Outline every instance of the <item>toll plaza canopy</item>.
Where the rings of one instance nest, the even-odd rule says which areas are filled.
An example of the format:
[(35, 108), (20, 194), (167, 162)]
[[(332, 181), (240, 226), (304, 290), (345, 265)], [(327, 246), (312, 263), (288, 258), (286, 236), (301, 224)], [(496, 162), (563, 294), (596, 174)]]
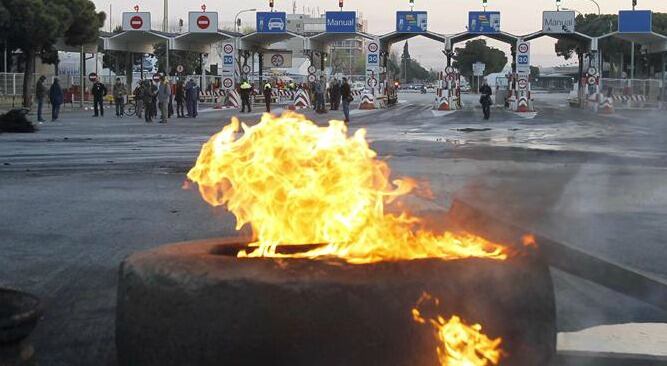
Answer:
[(549, 33), (542, 31), (538, 31), (533, 33), (525, 35), (521, 37), (524, 41), (530, 41), (541, 37), (546, 36), (558, 39), (563, 39), (573, 41), (586, 46), (586, 50), (590, 51), (593, 43), (593, 37), (587, 35), (582, 33), (577, 32), (567, 33)]
[(199, 32), (189, 32), (174, 36), (174, 37), (170, 45), (171, 50), (189, 51), (201, 53), (207, 53), (213, 44), (231, 39), (235, 39), (244, 36), (240, 33), (223, 31), (224, 30), (216, 30), (218, 31), (205, 33)]
[(436, 41), (444, 43), (446, 40), (446, 35), (429, 31), (411, 32), (401, 32), (395, 31), (383, 35), (379, 37), (380, 42), (382, 50), (388, 50), (393, 44), (404, 41), (411, 38), (418, 36), (422, 36)]
[(482, 33), (465, 31), (457, 34), (452, 35), (447, 37), (447, 41), (448, 45), (452, 45), (472, 39), (479, 37), (487, 37), (495, 40), (513, 45), (517, 43), (519, 37), (503, 31), (496, 32)]
[(634, 42), (643, 45), (649, 53), (654, 53), (667, 52), (667, 36), (653, 32), (619, 32), (617, 31), (598, 37), (598, 40), (602, 40), (611, 37), (624, 40), (630, 42)]
[(306, 38), (305, 49), (313, 50), (315, 49), (320, 50), (324, 50), (331, 44), (336, 42), (354, 38), (362, 38), (370, 40), (374, 39), (374, 35), (369, 34), (364, 32), (323, 32)]
[(259, 50), (268, 49), (273, 44), (286, 41), (295, 38), (299, 38), (305, 41), (305, 37), (295, 33), (287, 31), (283, 32), (270, 33), (266, 32), (254, 32), (244, 36), (240, 37), (240, 43), (239, 48), (245, 50)]
[(125, 31), (118, 33), (114, 33), (107, 37), (102, 36), (104, 50), (124, 51), (136, 53), (154, 53), (154, 44), (164, 42), (169, 44), (171, 39), (175, 36), (174, 34), (151, 30), (133, 30), (131, 31)]

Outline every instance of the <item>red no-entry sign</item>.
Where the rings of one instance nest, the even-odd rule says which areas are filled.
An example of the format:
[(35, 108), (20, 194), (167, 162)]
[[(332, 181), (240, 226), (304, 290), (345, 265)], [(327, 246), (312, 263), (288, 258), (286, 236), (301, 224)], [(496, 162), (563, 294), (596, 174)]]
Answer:
[(142, 28), (143, 24), (143, 20), (142, 17), (138, 16), (133, 16), (130, 20), (130, 24), (131, 28), (135, 29), (139, 29)]
[(201, 29), (208, 29), (210, 25), (210, 20), (207, 16), (203, 15), (197, 18), (197, 26)]
[(88, 76), (88, 77), (91, 82), (95, 82), (97, 80), (98, 76), (96, 73), (90, 73)]

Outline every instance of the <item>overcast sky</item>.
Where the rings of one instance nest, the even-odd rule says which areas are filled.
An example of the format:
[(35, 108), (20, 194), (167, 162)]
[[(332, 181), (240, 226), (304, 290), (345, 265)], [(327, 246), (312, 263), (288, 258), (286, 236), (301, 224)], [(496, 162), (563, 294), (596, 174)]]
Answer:
[[(488, 0), (489, 6), (487, 10), (501, 11), (501, 29), (507, 32), (519, 35), (530, 33), (541, 29), (541, 11), (546, 10), (555, 10), (556, 0)], [(467, 12), (473, 10), (481, 10), (481, 0), (415, 0), (415, 9), (428, 11), (429, 30), (440, 33), (451, 34), (464, 31), (467, 24)], [(395, 10), (409, 10), (409, 0), (345, 0), (345, 9), (357, 11), (368, 20), (370, 34), (381, 34), (393, 31), (395, 27)], [(268, 0), (225, 0), (205, 1), (183, 0), (168, 0), (170, 5), (170, 18), (174, 21), (180, 18), (187, 19), (187, 12), (199, 10), (202, 4), (206, 4), (208, 11), (219, 11), (221, 23), (231, 25), (237, 12), (246, 8), (268, 9)], [(119, 24), (122, 12), (133, 11), (133, 7), (138, 4), (142, 11), (151, 11), (153, 22), (162, 22), (164, 0), (93, 0), (99, 9), (109, 13), (109, 6), (113, 3), (112, 20), (114, 26)], [(444, 57), (441, 52), (443, 46), (419, 36), (410, 40), (410, 48), (412, 56), (430, 67), (441, 65)], [(291, 12), (296, 1), (297, 13), (312, 11), (338, 10), (338, 0), (275, 0), (276, 10)], [(565, 61), (556, 57), (553, 48), (554, 40), (544, 37), (533, 42), (532, 61), (533, 65), (551, 66), (563, 63)], [(633, 0), (597, 0), (603, 13), (617, 13), (619, 9), (629, 9)], [(597, 8), (592, 0), (563, 0), (563, 7), (572, 8), (584, 13), (597, 13)], [(638, 0), (639, 4), (638, 9), (649, 9), (655, 12), (667, 12), (667, 0)], [(254, 14), (247, 13), (241, 17), (245, 25), (254, 25)], [(504, 50), (510, 49), (501, 43), (489, 41), (492, 45)]]

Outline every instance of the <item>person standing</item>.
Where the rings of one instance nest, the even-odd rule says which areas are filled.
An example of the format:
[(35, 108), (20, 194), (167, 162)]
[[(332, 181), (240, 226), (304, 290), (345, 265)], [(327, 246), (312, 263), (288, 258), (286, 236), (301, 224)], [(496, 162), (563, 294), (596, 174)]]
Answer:
[(184, 118), (185, 116), (184, 108), (185, 98), (185, 94), (184, 85), (182, 80), (179, 80), (176, 85), (175, 94), (175, 95), (177, 118)]
[(133, 93), (134, 96), (134, 100), (136, 104), (136, 114), (139, 119), (141, 119), (144, 108), (144, 103), (143, 99), (144, 89), (143, 81), (139, 81), (139, 82)]
[(186, 94), (185, 92), (187, 110), (188, 112), (188, 116), (192, 118), (196, 118), (197, 114), (197, 102), (199, 95), (199, 89), (197, 85), (193, 79), (190, 79), (186, 85)]
[(244, 113), (247, 105), (248, 111), (248, 113), (251, 113), (250, 94), (252, 89), (252, 85), (246, 80), (244, 80), (240, 86), (240, 94), (242, 102), (242, 111), (240, 112)]
[(265, 100), (266, 108), (266, 112), (270, 114), (270, 108), (272, 96), (272, 88), (271, 84), (267, 81), (265, 85), (264, 84), (263, 95)]
[(481, 94), (480, 98), (480, 102), (482, 106), (485, 121), (490, 118), (490, 107), (492, 103), (491, 97), (492, 95), (492, 89), (488, 84), (485, 78), (482, 85), (479, 90), (480, 94)]
[(327, 87), (326, 86), (326, 81), (324, 76), (321, 76), (320, 81), (315, 85), (316, 105), (316, 113), (326, 113), (326, 104), (325, 95)]
[(346, 123), (350, 121), (349, 111), (350, 105), (353, 99), (350, 85), (348, 82), (347, 78), (343, 77), (343, 82), (341, 87), (341, 91), (342, 105)]
[(341, 88), (340, 84), (337, 79), (334, 78), (331, 85), (330, 90), (330, 98), (331, 110), (338, 110), (340, 105), (341, 93)]
[(45, 122), (42, 115), (44, 100), (46, 96), (47, 90), (44, 84), (46, 77), (42, 75), (38, 80), (35, 89), (35, 95), (37, 102), (37, 118), (38, 122)]
[(157, 98), (159, 105), (161, 116), (160, 123), (166, 123), (168, 119), (168, 112), (169, 102), (171, 95), (171, 86), (168, 80), (164, 76), (159, 84), (157, 95)]
[(94, 116), (92, 117), (104, 116), (104, 98), (107, 94), (107, 89), (105, 85), (98, 80), (96, 80), (92, 87), (92, 91), (94, 108)]
[(120, 78), (116, 78), (116, 81), (113, 88), (113, 94), (116, 111), (116, 117), (123, 118), (124, 114), (125, 97), (127, 93), (125, 85), (122, 82)]
[(145, 120), (147, 123), (152, 122), (153, 108), (153, 91), (152, 86), (150, 81), (146, 80), (144, 83), (143, 94), (142, 98), (143, 98)]
[(59, 83), (58, 78), (54, 78), (53, 83), (49, 90), (49, 99), (52, 106), (52, 121), (57, 121), (59, 117), (60, 106), (62, 105), (64, 100), (64, 96), (63, 91)]

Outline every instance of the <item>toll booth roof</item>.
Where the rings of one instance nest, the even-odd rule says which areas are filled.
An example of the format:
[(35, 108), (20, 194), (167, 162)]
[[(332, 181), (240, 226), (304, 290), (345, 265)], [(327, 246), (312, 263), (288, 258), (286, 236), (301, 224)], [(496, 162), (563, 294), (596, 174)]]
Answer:
[(542, 31), (538, 31), (521, 37), (526, 41), (530, 41), (541, 37), (546, 36), (558, 39), (564, 39), (574, 41), (580, 43), (584, 43), (590, 45), (592, 41), (593, 37), (587, 35), (579, 32), (554, 34), (555, 33), (546, 33)]
[(279, 32), (274, 33), (258, 32), (254, 32), (247, 35), (241, 37), (241, 42), (247, 46), (258, 48), (264, 48), (272, 44), (281, 42), (286, 41), (293, 38), (299, 38), (303, 39), (306, 38), (296, 33), (288, 32)]
[(170, 49), (175, 50), (187, 51), (206, 52), (215, 43), (243, 36), (242, 34), (235, 32), (230, 32), (219, 30), (216, 32), (188, 32), (176, 35), (170, 45)]
[(132, 30), (115, 33), (108, 37), (101, 37), (104, 41), (104, 50), (111, 50), (137, 52), (152, 52), (154, 43), (167, 42), (174, 37), (174, 34), (152, 30), (144, 31)]
[(362, 32), (323, 32), (309, 37), (310, 40), (315, 41), (321, 43), (331, 43), (341, 41), (358, 37), (367, 39), (371, 40), (375, 37), (370, 34)]
[(479, 37), (486, 37), (506, 43), (514, 44), (518, 41), (518, 37), (509, 33), (505, 32), (489, 33), (475, 33), (466, 31), (461, 33), (456, 34), (449, 37), (452, 45), (472, 39)]
[(386, 34), (379, 37), (381, 43), (388, 47), (395, 43), (404, 41), (411, 38), (418, 36), (422, 36), (439, 42), (445, 43), (446, 35), (428, 31), (426, 32), (417, 32), (413, 33), (403, 32), (398, 32), (394, 31)]
[(598, 37), (601, 39), (612, 37), (624, 40), (629, 42), (633, 42), (638, 43), (643, 45), (647, 45), (661, 43), (667, 43), (667, 36), (657, 33), (653, 32), (637, 33), (629, 33), (614, 32)]

